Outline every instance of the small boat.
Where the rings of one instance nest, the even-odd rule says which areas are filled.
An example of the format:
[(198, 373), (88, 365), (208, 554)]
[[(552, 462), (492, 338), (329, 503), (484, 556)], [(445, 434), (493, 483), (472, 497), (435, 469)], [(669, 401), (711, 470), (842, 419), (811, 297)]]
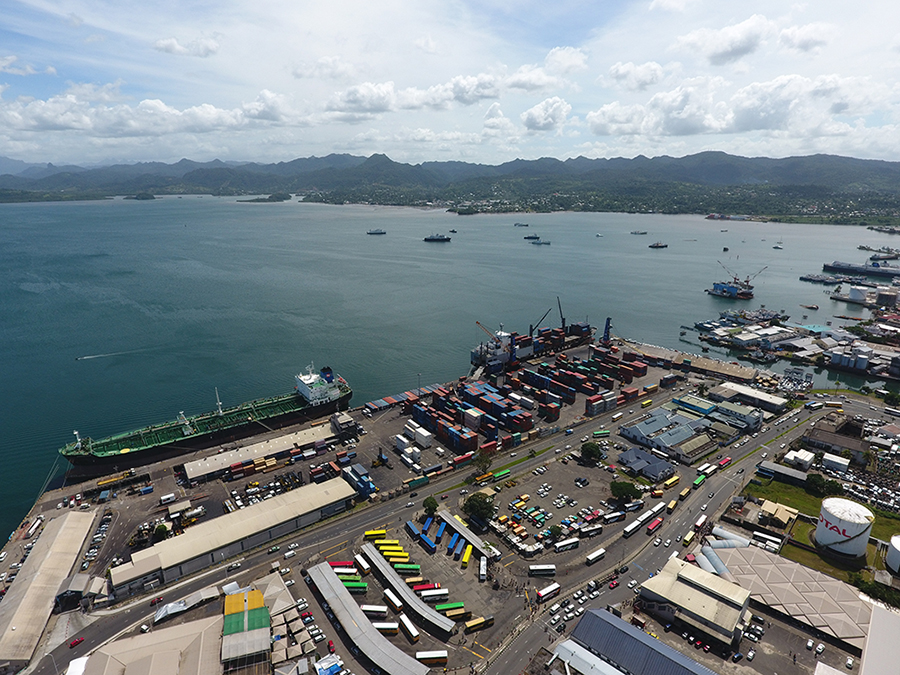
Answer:
[(663, 249), (668, 247), (668, 245), (664, 243), (660, 242), (656, 242), (650, 245), (649, 244), (649, 248), (654, 249)]
[(721, 229), (720, 232), (728, 232), (728, 230), (726, 229)]
[(781, 241), (778, 241), (772, 248), (776, 250), (783, 250), (784, 247), (783, 246)]
[(382, 229), (373, 229), (367, 231), (368, 236), (369, 235), (382, 235), (386, 234), (386, 231)]
[(523, 239), (528, 240), (540, 240), (540, 236), (539, 235), (535, 235), (531, 234), (533, 235), (528, 235), (523, 237)]
[(597, 232), (596, 237), (600, 238), (598, 237), (603, 237), (603, 235), (599, 233), (598, 234)]
[(457, 233), (457, 230), (455, 229), (450, 229), (449, 232), (452, 233)]
[(815, 304), (802, 304), (799, 306), (812, 310), (818, 310), (819, 306)]
[(647, 233), (647, 231), (635, 230), (633, 231), (631, 231), (630, 234), (635, 235), (646, 235)]
[(533, 240), (529, 243), (536, 245), (551, 245), (551, 241), (545, 241), (538, 238), (537, 240)]
[(514, 223), (515, 228), (516, 227), (529, 227), (529, 224), (527, 223), (523, 223), (518, 222)]
[(723, 252), (725, 252), (729, 251), (729, 247), (725, 246), (727, 247), (723, 247)]
[(441, 234), (434, 234), (424, 238), (424, 242), (447, 242), (451, 241), (451, 238), (445, 235)]

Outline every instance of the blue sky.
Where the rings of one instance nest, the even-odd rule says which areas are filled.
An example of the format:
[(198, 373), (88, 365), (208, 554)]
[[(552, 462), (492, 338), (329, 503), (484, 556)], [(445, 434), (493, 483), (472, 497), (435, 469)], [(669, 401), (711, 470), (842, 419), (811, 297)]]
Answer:
[(366, 155), (382, 152), (399, 161), (460, 160), (495, 164), (517, 158), (685, 155), (705, 150), (773, 157), (822, 153), (900, 161), (900, 8), (883, 0), (854, 4), (829, 0), (791, 4), (767, 0), (745, 3), (698, 0), (561, 0), (551, 3), (528, 0), (401, 0), (301, 3), (291, 0), (194, 2), (118, 0), (8, 0), (0, 5), (0, 155), (28, 161), (84, 164), (181, 159), (279, 161), (338, 152)]

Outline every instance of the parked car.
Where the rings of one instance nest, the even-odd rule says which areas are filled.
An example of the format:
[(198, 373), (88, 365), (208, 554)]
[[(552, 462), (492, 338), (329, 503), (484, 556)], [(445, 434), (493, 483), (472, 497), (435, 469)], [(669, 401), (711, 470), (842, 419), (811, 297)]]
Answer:
[(334, 644), (332, 640), (328, 640), (328, 647), (329, 653), (333, 653), (335, 652), (335, 648)]

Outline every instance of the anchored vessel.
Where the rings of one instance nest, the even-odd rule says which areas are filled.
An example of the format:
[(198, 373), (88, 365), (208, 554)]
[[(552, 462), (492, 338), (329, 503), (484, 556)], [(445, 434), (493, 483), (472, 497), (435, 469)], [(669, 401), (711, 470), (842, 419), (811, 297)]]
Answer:
[(367, 233), (369, 235), (382, 235), (386, 234), (386, 231), (382, 229), (379, 228), (377, 229), (368, 230)]
[(434, 234), (426, 237), (424, 239), (425, 242), (447, 242), (451, 241), (451, 237), (441, 234)]
[(96, 440), (75, 433), (77, 440), (60, 449), (59, 453), (75, 466), (93, 466), (102, 471), (104, 467), (127, 467), (158, 461), (161, 455), (172, 456), (229, 442), (331, 413), (339, 409), (345, 409), (353, 393), (346, 381), (326, 366), (316, 373), (310, 365), (306, 374), (295, 375), (295, 391), (279, 396), (253, 400), (224, 410), (219, 402), (215, 411), (189, 416), (181, 412), (175, 420)]
[(649, 248), (654, 249), (663, 249), (668, 247), (668, 244), (667, 244), (660, 242), (656, 242), (650, 245), (649, 244)]

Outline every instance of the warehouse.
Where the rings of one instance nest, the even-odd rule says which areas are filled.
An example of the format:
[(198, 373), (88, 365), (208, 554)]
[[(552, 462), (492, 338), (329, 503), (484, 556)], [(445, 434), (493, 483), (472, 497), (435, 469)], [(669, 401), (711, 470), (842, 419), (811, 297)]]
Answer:
[(133, 554), (131, 561), (110, 570), (110, 579), (113, 592), (117, 598), (140, 593), (170, 582), (255, 548), (349, 508), (356, 491), (345, 481), (334, 480), (319, 484), (311, 484), (274, 497), (265, 501), (189, 528), (185, 533)]

